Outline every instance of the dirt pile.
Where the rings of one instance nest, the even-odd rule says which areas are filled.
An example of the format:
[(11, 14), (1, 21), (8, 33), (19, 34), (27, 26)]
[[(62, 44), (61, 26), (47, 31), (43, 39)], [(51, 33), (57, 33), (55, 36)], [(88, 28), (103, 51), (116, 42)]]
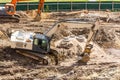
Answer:
[(84, 18), (89, 18), (91, 20), (95, 20), (93, 19), (99, 18), (104, 22), (115, 23), (119, 23), (120, 22), (120, 18), (119, 13), (115, 12), (108, 12), (110, 11), (103, 12), (99, 12), (94, 11), (86, 13), (82, 12), (79, 17)]
[(72, 18), (78, 18), (78, 17), (81, 13), (81, 11), (75, 11), (73, 12), (54, 12), (50, 14), (49, 18), (55, 19), (59, 19)]
[[(113, 25), (109, 26), (105, 25), (107, 26), (103, 25), (100, 27), (102, 27), (98, 32), (96, 37), (95, 40), (99, 45), (103, 47), (110, 48), (112, 47), (117, 48), (118, 47), (119, 48), (120, 39), (119, 36), (119, 31), (118, 27), (117, 27)], [(118, 24), (117, 26), (119, 26)], [(104, 28), (105, 27), (107, 28)]]
[(86, 38), (85, 37), (81, 35), (82, 36), (78, 36), (70, 35), (72, 36), (64, 37), (64, 38), (57, 41), (55, 43), (56, 50), (58, 51), (60, 55), (63, 55), (61, 56), (65, 58), (62, 59), (66, 58), (64, 59), (74, 58), (76, 56), (80, 55), (83, 51), (85, 46), (86, 40)]
[(25, 12), (21, 11), (17, 11), (17, 14), (20, 15), (21, 18), (29, 18), (29, 17)]

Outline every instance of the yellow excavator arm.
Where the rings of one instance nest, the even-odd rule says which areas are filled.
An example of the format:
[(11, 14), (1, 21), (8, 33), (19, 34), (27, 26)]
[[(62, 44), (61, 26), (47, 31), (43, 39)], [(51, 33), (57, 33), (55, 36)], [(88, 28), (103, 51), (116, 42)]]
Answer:
[(100, 26), (100, 21), (98, 19), (93, 25), (90, 30), (90, 32), (88, 36), (87, 42), (84, 50), (82, 54), (81, 55), (82, 59), (80, 59), (80, 64), (81, 62), (86, 63), (90, 60), (90, 56), (91, 50), (93, 47), (93, 45), (89, 43), (93, 40), (93, 42), (95, 38), (100, 27), (99, 24)]
[[(95, 38), (100, 27), (100, 23), (99, 18), (95, 23), (91, 23), (92, 25), (92, 26), (89, 33), (86, 44), (84, 50), (80, 56), (81, 56), (81, 59), (79, 60), (81, 64), (83, 61), (83, 63), (87, 63), (90, 59), (90, 54), (93, 47), (93, 45), (89, 43), (93, 40), (93, 42)], [(73, 20), (64, 20), (59, 22), (58, 22), (53, 25), (49, 30), (44, 33), (44, 35), (49, 36), (47, 37), (52, 37), (60, 28), (60, 23), (63, 23), (68, 21), (68, 22)]]
[(88, 23), (93, 25), (91, 28), (90, 33), (89, 33), (86, 45), (88, 45), (93, 38), (95, 34), (99, 28), (98, 23), (98, 21), (94, 22), (96, 23), (90, 22), (83, 22), (80, 20), (82, 19), (69, 19), (67, 20), (62, 20), (57, 22), (53, 25), (51, 26), (53, 27), (49, 28), (45, 33), (44, 31), (44, 35), (47, 35), (45, 36), (52, 37), (60, 28), (62, 22), (63, 24), (67, 22), (70, 23), (72, 23), (72, 21), (81, 21), (81, 22), (78, 23), (83, 23), (83, 24)]

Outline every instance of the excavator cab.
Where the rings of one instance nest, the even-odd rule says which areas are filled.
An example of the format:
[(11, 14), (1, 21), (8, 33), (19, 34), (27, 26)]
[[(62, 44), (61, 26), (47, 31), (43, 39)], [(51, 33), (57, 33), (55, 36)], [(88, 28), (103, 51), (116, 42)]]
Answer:
[(18, 23), (20, 20), (20, 15), (18, 14), (16, 14), (16, 5), (18, 1), (22, 1), (20, 0), (11, 0), (11, 2), (6, 4), (5, 5), (2, 9), (1, 11), (0, 9), (0, 23), (9, 23), (7, 22)]
[(10, 15), (14, 15), (16, 10), (14, 4), (7, 4), (5, 5), (6, 13)]
[(49, 42), (50, 44), (48, 37), (42, 34), (37, 34), (34, 36), (33, 43), (33, 51), (38, 52), (48, 53), (50, 50), (50, 46)]

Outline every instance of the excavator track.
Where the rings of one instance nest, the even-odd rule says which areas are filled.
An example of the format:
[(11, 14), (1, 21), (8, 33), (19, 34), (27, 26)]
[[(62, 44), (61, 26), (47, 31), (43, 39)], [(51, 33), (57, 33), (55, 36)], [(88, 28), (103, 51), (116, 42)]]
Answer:
[(18, 17), (12, 16), (0, 16), (0, 23), (8, 23), (12, 22), (13, 23), (19, 23), (20, 19)]
[(16, 49), (16, 52), (20, 54), (33, 59), (38, 61), (44, 65), (57, 65), (58, 63), (58, 58), (56, 54), (58, 52), (54, 50), (54, 54), (53, 52), (43, 54), (29, 51), (24, 50)]
[(34, 61), (34, 60), (39, 62), (40, 64), (45, 65), (57, 65), (58, 63), (57, 51), (53, 50), (52, 49), (53, 52), (42, 54), (44, 53), (38, 53), (24, 50), (18, 49), (13, 49), (8, 46), (9, 47), (4, 47), (4, 51), (9, 54), (15, 53), (18, 54), (22, 55), (31, 59)]

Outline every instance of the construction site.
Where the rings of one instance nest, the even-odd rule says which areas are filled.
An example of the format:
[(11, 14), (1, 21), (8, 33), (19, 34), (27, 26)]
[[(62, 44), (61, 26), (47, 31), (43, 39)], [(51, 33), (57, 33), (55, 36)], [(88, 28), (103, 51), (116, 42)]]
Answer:
[(44, 0), (39, 1), (38, 9), (34, 10), (24, 11), (16, 11), (16, 5), (17, 1), (26, 1), (24, 0), (12, 0), (10, 4), (6, 3), (5, 6), (0, 8), (0, 80), (120, 80), (120, 12), (113, 12), (110, 10), (101, 11), (87, 10), (72, 11), (50, 12), (44, 12), (42, 11), (44, 4)]

